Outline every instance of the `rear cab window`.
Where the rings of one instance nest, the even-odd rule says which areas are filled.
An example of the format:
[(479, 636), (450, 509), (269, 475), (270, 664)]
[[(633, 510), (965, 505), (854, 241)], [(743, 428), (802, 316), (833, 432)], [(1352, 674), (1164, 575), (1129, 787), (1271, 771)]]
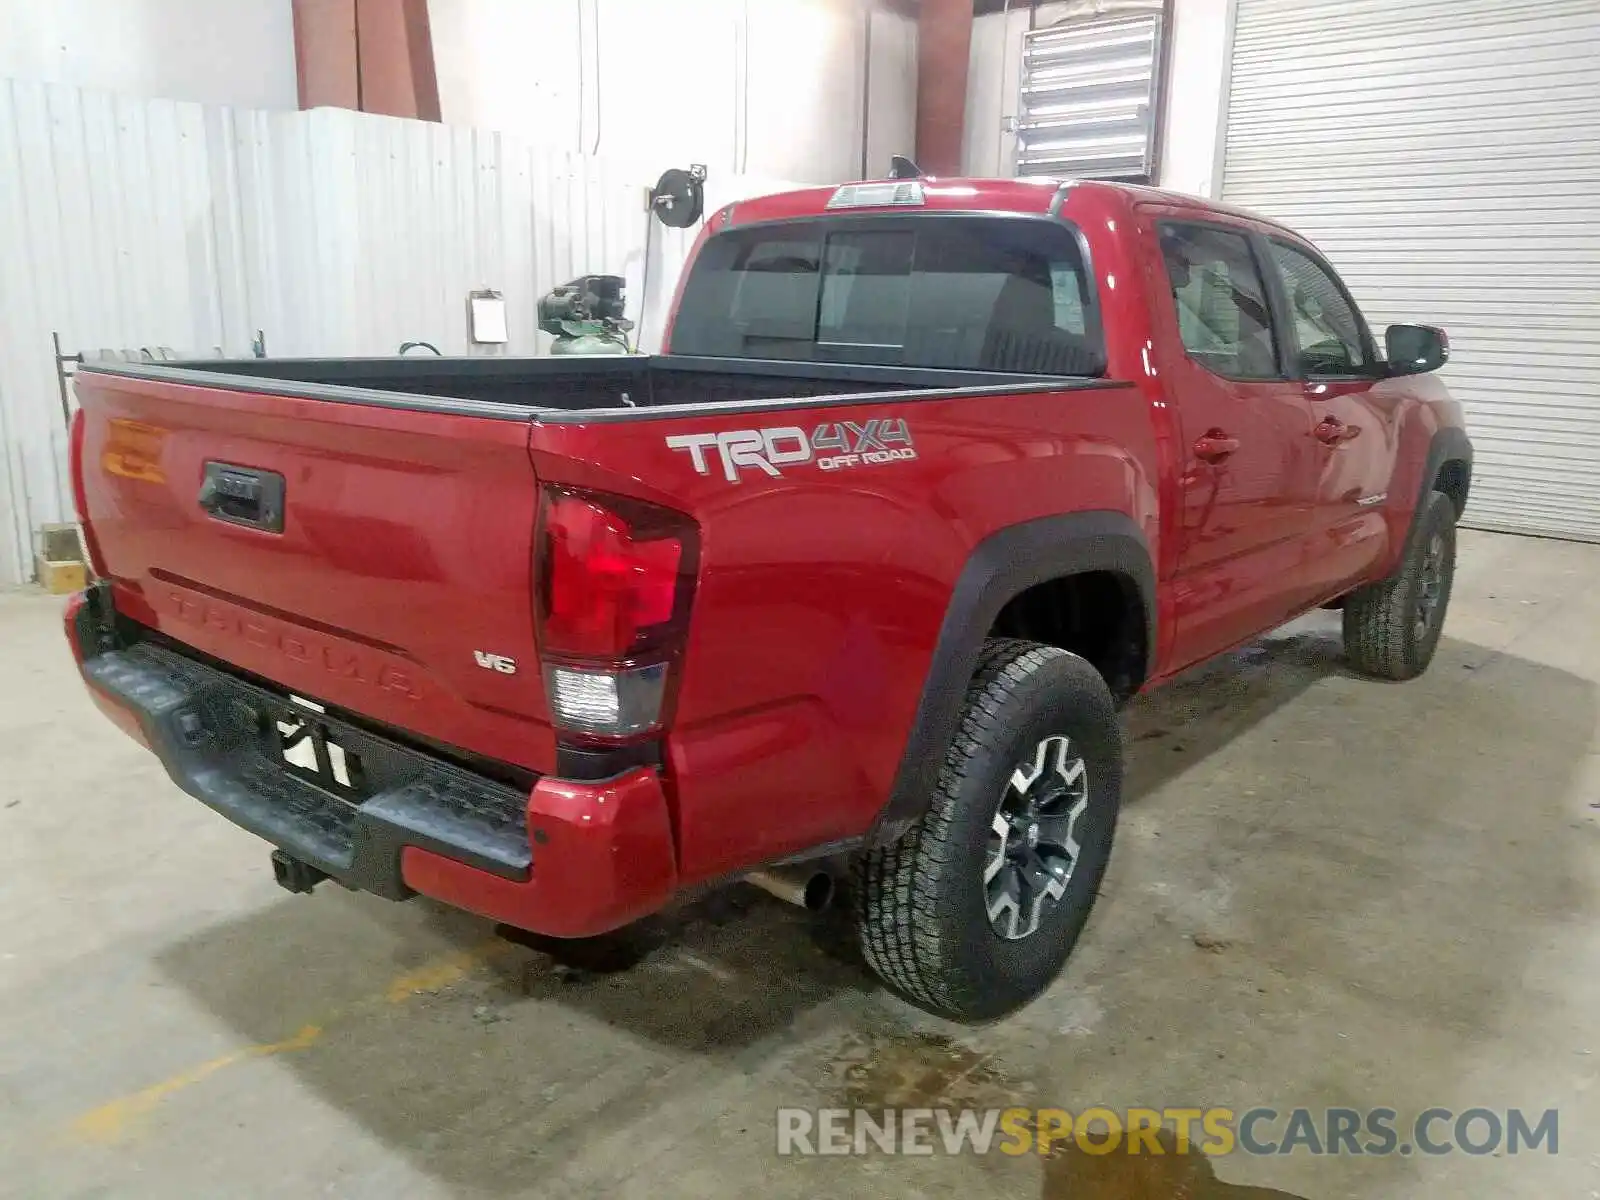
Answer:
[(676, 315), (671, 350), (677, 355), (817, 361), (1074, 376), (1097, 376), (1105, 370), (1105, 349), (1088, 265), (1076, 230), (1062, 222), (1023, 216), (898, 215), (827, 217), (736, 228), (710, 237), (693, 264)]

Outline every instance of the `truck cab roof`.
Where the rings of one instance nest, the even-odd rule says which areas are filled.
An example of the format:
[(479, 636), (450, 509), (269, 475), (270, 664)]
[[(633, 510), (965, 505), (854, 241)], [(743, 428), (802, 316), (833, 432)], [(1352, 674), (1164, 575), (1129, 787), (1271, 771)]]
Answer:
[[(869, 180), (839, 185), (801, 189), (740, 201), (723, 207), (715, 226), (721, 228), (763, 222), (811, 218), (839, 214), (842, 209), (859, 212), (916, 209), (939, 212), (1050, 214), (1070, 212), (1079, 198), (1093, 198), (1099, 205), (1128, 210), (1146, 204), (1158, 204), (1229, 216), (1280, 228), (1279, 223), (1252, 211), (1217, 201), (1149, 186), (1096, 180), (1067, 180), (1051, 177), (1032, 177), (1011, 179), (928, 176), (913, 180)], [(921, 202), (873, 203), (871, 188), (887, 188), (896, 183), (917, 184)], [(847, 190), (852, 189), (863, 199), (848, 203)]]

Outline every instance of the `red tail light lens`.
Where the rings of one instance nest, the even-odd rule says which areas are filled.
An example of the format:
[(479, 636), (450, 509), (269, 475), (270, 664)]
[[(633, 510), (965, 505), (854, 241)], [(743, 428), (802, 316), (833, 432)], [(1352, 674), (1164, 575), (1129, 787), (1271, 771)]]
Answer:
[(544, 653), (553, 657), (618, 663), (675, 649), (686, 622), (689, 593), (692, 586), (696, 531), (693, 522), (683, 514), (619, 497), (552, 488), (545, 493), (542, 520), (544, 551), (541, 585), (541, 640)]
[(650, 734), (661, 724), (674, 661), (685, 637), (698, 549), (698, 527), (684, 514), (625, 498), (564, 488), (548, 488), (543, 495), (538, 573), (540, 650), (547, 693), (556, 726), (582, 740), (612, 742)]

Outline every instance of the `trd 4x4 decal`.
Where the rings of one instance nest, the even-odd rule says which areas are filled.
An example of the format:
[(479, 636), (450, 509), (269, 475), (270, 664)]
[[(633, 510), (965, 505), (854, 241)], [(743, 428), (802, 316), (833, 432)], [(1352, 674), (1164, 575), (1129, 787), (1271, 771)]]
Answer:
[(862, 424), (850, 421), (820, 424), (808, 435), (802, 428), (793, 426), (672, 436), (665, 439), (668, 448), (688, 451), (697, 473), (711, 474), (711, 453), (716, 454), (728, 482), (739, 483), (741, 470), (752, 469), (773, 477), (781, 476), (780, 467), (810, 465), (829, 471), (915, 459), (916, 453), (904, 419), (872, 419)]

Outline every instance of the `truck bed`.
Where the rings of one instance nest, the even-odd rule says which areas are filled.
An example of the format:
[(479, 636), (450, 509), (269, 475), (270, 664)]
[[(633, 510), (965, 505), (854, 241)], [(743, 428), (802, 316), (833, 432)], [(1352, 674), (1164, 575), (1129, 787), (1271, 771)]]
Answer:
[(517, 419), (563, 420), (578, 412), (588, 421), (600, 410), (617, 410), (613, 416), (626, 417), (630, 411), (672, 409), (676, 415), (733, 404), (846, 403), (858, 397), (894, 393), (910, 400), (940, 393), (1005, 393), (1063, 387), (1063, 377), (959, 370), (657, 355), (520, 358), (485, 357), (279, 358), (195, 361), (155, 364), (95, 363), (85, 369), (102, 374), (230, 390)]

